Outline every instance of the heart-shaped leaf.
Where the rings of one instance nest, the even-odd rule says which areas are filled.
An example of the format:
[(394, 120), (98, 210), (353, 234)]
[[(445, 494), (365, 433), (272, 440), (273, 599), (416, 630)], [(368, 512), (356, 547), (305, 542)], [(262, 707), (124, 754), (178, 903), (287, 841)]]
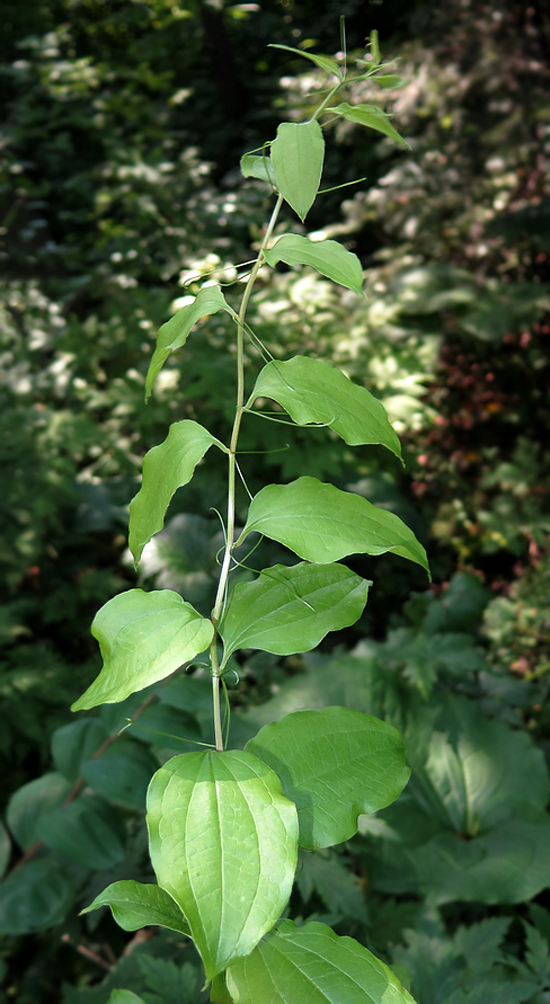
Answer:
[(155, 381), (166, 360), (172, 351), (184, 345), (192, 328), (202, 317), (213, 314), (221, 310), (232, 312), (224, 297), (220, 287), (216, 285), (210, 285), (202, 288), (192, 302), (179, 310), (158, 331), (156, 346), (149, 367), (146, 379), (145, 400), (149, 398)]
[(377, 507), (358, 495), (340, 490), (329, 484), (324, 484), (312, 477), (302, 477), (288, 485), (267, 485), (252, 499), (246, 524), (237, 543), (241, 543), (250, 532), (256, 531), (287, 546), (303, 559), (322, 563), (335, 561), (347, 555), (364, 552), (375, 555), (389, 551), (418, 563), (429, 572), (426, 552), (411, 530), (395, 514)]
[(310, 240), (306, 237), (294, 234), (285, 234), (279, 238), (269, 250), (264, 251), (264, 255), (269, 265), (274, 267), (279, 260), (289, 265), (310, 265), (321, 274), (346, 287), (360, 294), (362, 293), (363, 277), (361, 262), (357, 256), (343, 247), (339, 242), (332, 240), (317, 242)]
[(279, 403), (298, 425), (322, 424), (330, 427), (350, 445), (373, 444), (383, 445), (401, 459), (401, 446), (397, 435), (390, 424), (384, 406), (364, 388), (353, 383), (339, 370), (324, 361), (302, 356), (297, 356), (287, 361), (271, 361), (260, 371), (247, 406), (259, 397), (267, 397)]
[(357, 819), (360, 814), (376, 812), (396, 799), (406, 784), (411, 772), (405, 762), (403, 741), (394, 727), (378, 719), (348, 708), (330, 707), (322, 710), (296, 712), (264, 727), (246, 746), (246, 750), (268, 763), (281, 779), (283, 793), (295, 803), (298, 809), (300, 828), (300, 846), (308, 850), (329, 846), (350, 838), (357, 830)]
[(318, 193), (323, 166), (325, 143), (320, 124), (315, 120), (302, 123), (283, 122), (279, 125), (276, 138), (271, 145), (271, 161), (278, 191), (303, 221), (306, 216)]
[(163, 679), (209, 646), (213, 635), (213, 624), (201, 615), (178, 594), (170, 590), (159, 590), (148, 593), (138, 589), (132, 589), (114, 597), (101, 608), (92, 623), (92, 634), (99, 642), (104, 664), (100, 674), (80, 699), (71, 706), (73, 711), (88, 709), (102, 703), (115, 703), (126, 699), (129, 695)]
[(388, 116), (383, 110), (376, 106), (364, 104), (354, 105), (345, 102), (327, 109), (331, 113), (341, 116), (351, 122), (371, 128), (384, 134), (406, 148), (410, 148), (408, 144), (392, 125)]
[(415, 1002), (388, 967), (352, 938), (338, 936), (325, 924), (311, 923), (298, 927), (290, 921), (286, 920), (264, 938), (250, 955), (231, 964), (226, 975), (227, 986), (234, 1000), (244, 1004), (293, 1004), (299, 1001), (311, 1004), (410, 1004)]
[(151, 449), (144, 457), (142, 487), (130, 504), (129, 537), (129, 546), (137, 566), (144, 547), (155, 533), (162, 529), (167, 508), (176, 490), (190, 481), (197, 465), (213, 444), (225, 452), (224, 445), (199, 424), (191, 420), (184, 420), (171, 425), (168, 435), (163, 443)]
[(222, 972), (233, 959), (250, 952), (278, 918), (290, 895), (297, 859), (298, 822), (295, 805), (282, 795), (279, 777), (263, 762), (248, 752), (233, 751), (190, 753), (172, 758), (156, 773), (149, 788), (147, 817), (151, 857), (159, 885), (169, 893), (183, 911), (204, 964), (207, 980)]
[(361, 614), (365, 605), (370, 583), (341, 565), (300, 563), (294, 566), (276, 565), (261, 572), (259, 578), (252, 582), (237, 585), (232, 593), (220, 629), (224, 644), (224, 663), (232, 652), (240, 648), (256, 648), (283, 656), (314, 649), (328, 632), (352, 625)]
[(164, 889), (152, 884), (143, 884), (133, 880), (122, 880), (111, 884), (103, 892), (98, 895), (88, 907), (82, 910), (82, 915), (104, 906), (109, 906), (116, 922), (126, 931), (135, 931), (149, 925), (162, 926), (189, 936), (189, 928), (181, 911), (170, 895)]

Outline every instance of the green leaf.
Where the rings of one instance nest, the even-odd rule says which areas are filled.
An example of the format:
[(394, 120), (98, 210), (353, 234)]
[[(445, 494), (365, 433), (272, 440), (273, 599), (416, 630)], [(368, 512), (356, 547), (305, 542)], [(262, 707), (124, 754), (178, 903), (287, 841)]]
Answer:
[(241, 158), (240, 164), (241, 172), (245, 178), (252, 177), (275, 186), (276, 182), (274, 173), (270, 158), (266, 155), (262, 155), (244, 154)]
[(303, 222), (318, 193), (323, 166), (325, 142), (320, 125), (316, 120), (303, 123), (294, 123), (284, 122), (279, 125), (276, 138), (271, 145), (271, 161), (278, 190), (283, 197)]
[(132, 589), (114, 597), (101, 608), (92, 623), (92, 634), (99, 642), (104, 664), (100, 674), (80, 699), (71, 706), (73, 711), (88, 709), (103, 703), (115, 703), (123, 700), (133, 693), (163, 679), (208, 647), (213, 635), (213, 627), (210, 621), (204, 618), (178, 594), (170, 590), (160, 590), (147, 593), (139, 589)]
[(202, 317), (213, 314), (221, 310), (232, 312), (224, 297), (220, 287), (216, 285), (210, 285), (202, 288), (197, 295), (194, 302), (182, 308), (159, 329), (156, 346), (149, 367), (146, 379), (145, 400), (149, 398), (154, 383), (167, 358), (172, 351), (184, 345), (191, 330)]
[(324, 484), (312, 477), (302, 477), (288, 485), (267, 485), (252, 499), (246, 524), (237, 543), (241, 543), (250, 532), (256, 531), (287, 546), (302, 558), (310, 561), (323, 563), (335, 561), (347, 555), (364, 552), (375, 555), (389, 551), (416, 562), (429, 571), (425, 550), (408, 527), (394, 514), (373, 505), (358, 495), (342, 491), (329, 484)]
[(223, 970), (233, 958), (249, 953), (279, 916), (289, 897), (296, 867), (298, 826), (295, 806), (281, 794), (280, 781), (266, 764), (249, 753), (233, 750), (222, 752), (187, 753), (173, 758), (156, 773), (149, 788), (147, 816), (151, 857), (159, 885), (171, 895), (184, 913), (203, 961), (208, 981)]
[(7, 868), (11, 854), (11, 842), (9, 834), (4, 825), (0, 823), (0, 877), (4, 874)]
[(109, 906), (116, 922), (126, 931), (134, 931), (150, 925), (158, 925), (189, 936), (189, 928), (181, 911), (170, 895), (157, 885), (140, 883), (132, 880), (123, 880), (111, 884), (85, 909), (80, 914), (85, 914), (104, 906)]
[(341, 74), (340, 66), (334, 58), (326, 55), (311, 53), (281, 44), (276, 44), (272, 43), (267, 46), (294, 53), (308, 59), (327, 72), (333, 73), (340, 77)]
[(231, 596), (220, 629), (224, 644), (224, 664), (231, 653), (241, 648), (255, 648), (281, 655), (288, 655), (314, 649), (328, 632), (350, 626), (358, 619), (364, 609), (370, 583), (341, 565), (300, 563), (293, 566), (276, 565), (261, 572), (259, 578), (249, 583), (237, 584)]
[(41, 818), (38, 829), (40, 838), (50, 847), (71, 861), (88, 868), (99, 869), (109, 868), (119, 864), (125, 857), (126, 831), (123, 819), (117, 810), (94, 796), (84, 795), (66, 806), (53, 810)]
[(136, 742), (123, 739), (110, 746), (100, 758), (83, 761), (81, 765), (81, 774), (87, 785), (99, 795), (125, 808), (141, 811), (145, 810), (145, 803), (147, 787), (154, 772), (158, 767), (158, 762), (146, 748)]
[(267, 935), (250, 955), (231, 964), (226, 975), (228, 988), (234, 999), (242, 1004), (295, 1004), (300, 1000), (309, 1004), (406, 1004), (415, 1003), (388, 967), (355, 940), (348, 937), (339, 937), (325, 924), (311, 923), (299, 928), (288, 920), (281, 923), (277, 930)]
[(176, 490), (185, 485), (192, 479), (196, 466), (213, 444), (226, 453), (224, 445), (199, 424), (191, 420), (184, 420), (171, 425), (168, 435), (163, 443), (151, 449), (144, 457), (142, 487), (130, 504), (129, 535), (129, 546), (137, 566), (144, 547), (155, 533), (162, 529), (167, 508)]
[(294, 234), (285, 234), (268, 250), (264, 251), (264, 255), (269, 265), (273, 267), (281, 260), (289, 265), (310, 265), (321, 274), (346, 287), (360, 294), (362, 293), (363, 275), (361, 263), (358, 257), (346, 249), (338, 241), (328, 240), (319, 242), (311, 241), (306, 237)]
[(131, 991), (123, 989), (114, 989), (109, 998), (107, 1004), (145, 1004), (142, 998)]
[(48, 859), (35, 859), (11, 874), (0, 886), (0, 934), (13, 936), (24, 935), (52, 927), (63, 921), (74, 900), (74, 890), (69, 879), (54, 862)]
[(74, 783), (80, 775), (80, 767), (81, 761), (91, 758), (107, 738), (109, 733), (101, 721), (91, 718), (85, 718), (61, 727), (53, 733), (51, 745), (53, 761), (58, 771), (69, 781)]
[(345, 857), (334, 852), (329, 852), (329, 855), (318, 853), (307, 853), (302, 856), (301, 867), (297, 870), (296, 882), (302, 899), (307, 902), (315, 891), (331, 914), (344, 919), (352, 918), (363, 924), (368, 924), (368, 916), (362, 886), (363, 881), (344, 865)]
[(410, 148), (409, 144), (400, 135), (392, 125), (387, 114), (377, 106), (364, 104), (354, 105), (345, 102), (329, 108), (326, 111), (341, 116), (348, 121), (374, 129), (391, 138), (401, 145)]
[(382, 87), (385, 88), (397, 89), (403, 87), (406, 83), (404, 78), (395, 74), (385, 74), (380, 76), (376, 76), (372, 79)]
[(53, 809), (62, 805), (71, 790), (71, 784), (61, 775), (54, 771), (22, 786), (11, 797), (8, 804), (6, 815), (7, 824), (14, 838), (23, 850), (28, 850), (38, 838), (37, 827), (41, 816)]
[(272, 361), (261, 370), (249, 400), (248, 406), (259, 397), (268, 397), (280, 404), (298, 425), (321, 424), (329, 426), (350, 445), (373, 444), (383, 445), (401, 459), (401, 446), (397, 435), (390, 424), (384, 406), (364, 388), (353, 383), (339, 370), (324, 361), (302, 356), (297, 356), (287, 361)]
[(357, 830), (358, 815), (377, 811), (396, 799), (406, 784), (411, 772), (405, 762), (403, 741), (395, 728), (376, 718), (348, 708), (332, 707), (323, 710), (296, 712), (264, 727), (245, 749), (264, 761), (279, 775), (284, 795), (296, 803), (298, 810), (301, 847), (311, 850), (336, 844), (350, 838)]

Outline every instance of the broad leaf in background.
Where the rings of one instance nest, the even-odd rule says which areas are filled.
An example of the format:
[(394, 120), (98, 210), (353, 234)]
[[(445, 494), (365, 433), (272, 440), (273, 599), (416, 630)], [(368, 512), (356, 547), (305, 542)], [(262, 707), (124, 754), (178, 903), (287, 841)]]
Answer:
[(109, 735), (108, 731), (100, 720), (90, 718), (85, 718), (61, 727), (54, 732), (51, 743), (52, 757), (57, 770), (69, 781), (74, 783), (80, 775), (80, 767), (81, 761), (90, 759), (98, 751)]
[(160, 590), (148, 593), (138, 589), (131, 589), (116, 596), (101, 608), (92, 623), (92, 634), (99, 642), (104, 664), (100, 674), (80, 699), (71, 706), (73, 711), (88, 709), (103, 703), (115, 703), (123, 700), (133, 693), (163, 679), (207, 648), (212, 639), (213, 629), (211, 622), (202, 616), (178, 594), (170, 590)]
[(371, 583), (339, 564), (316, 564), (300, 563), (293, 566), (276, 565), (262, 571), (257, 579), (248, 583), (238, 584), (231, 595), (219, 630), (224, 642), (224, 664), (231, 653), (241, 648), (254, 648), (280, 655), (287, 655), (310, 650), (316, 647), (329, 631), (338, 630), (354, 624), (363, 611)]
[(334, 58), (323, 54), (311, 53), (304, 50), (295, 48), (281, 44), (270, 43), (268, 47), (287, 51), (305, 58), (311, 61), (321, 68), (328, 72), (333, 73), (339, 76), (342, 72), (340, 67)]
[(75, 892), (71, 881), (51, 859), (34, 859), (13, 873), (0, 884), (0, 933), (12, 936), (29, 934), (39, 930), (50, 928), (63, 921), (74, 900)]
[(279, 776), (284, 794), (297, 805), (300, 829), (299, 845), (307, 850), (330, 846), (350, 838), (357, 830), (358, 815), (375, 812), (396, 799), (408, 781), (410, 771), (405, 762), (403, 741), (393, 726), (355, 710), (341, 707), (330, 707), (321, 711), (301, 711), (287, 716), (278, 722), (267, 725), (246, 746), (246, 750), (265, 761)]
[(384, 446), (401, 460), (401, 447), (399, 439), (389, 422), (384, 406), (363, 387), (353, 383), (339, 370), (324, 361), (302, 356), (297, 356), (287, 361), (271, 361), (260, 371), (247, 406), (259, 397), (271, 398), (282, 406), (297, 424), (302, 426), (314, 423), (329, 426), (350, 445), (375, 444)]
[(252, 177), (269, 183), (274, 186), (276, 182), (270, 158), (266, 155), (262, 155), (244, 154), (241, 158), (240, 166), (244, 178)]
[(71, 790), (71, 784), (60, 774), (56, 772), (51, 772), (24, 785), (13, 794), (9, 801), (6, 814), (6, 821), (12, 835), (23, 850), (28, 850), (38, 838), (37, 828), (40, 818), (46, 813), (62, 805)]
[(331, 915), (343, 918), (352, 918), (362, 924), (367, 924), (369, 919), (360, 877), (354, 874), (345, 864), (344, 856), (333, 851), (324, 853), (303, 854), (296, 876), (296, 883), (303, 901), (307, 902), (314, 892), (320, 897)]
[(181, 911), (170, 895), (164, 889), (152, 884), (143, 884), (133, 880), (122, 880), (111, 884), (100, 894), (80, 913), (85, 914), (104, 906), (110, 907), (115, 920), (125, 931), (134, 931), (150, 925), (162, 926), (189, 936), (189, 928)]
[(2, 877), (7, 868), (11, 853), (11, 842), (9, 834), (4, 825), (0, 823), (0, 877)]
[(203, 961), (208, 981), (224, 970), (231, 960), (252, 950), (262, 936), (272, 927), (285, 906), (291, 891), (297, 859), (298, 822), (295, 805), (282, 795), (279, 778), (264, 762), (247, 752), (233, 750), (222, 752), (189, 753), (174, 757), (155, 774), (149, 788), (147, 812), (151, 858), (159, 884), (172, 896), (183, 912)]
[(146, 379), (145, 400), (149, 398), (154, 383), (167, 358), (172, 351), (184, 345), (191, 330), (202, 317), (216, 313), (221, 310), (232, 312), (219, 286), (213, 284), (203, 287), (196, 296), (193, 302), (182, 308), (159, 329), (157, 337), (156, 347), (151, 360)]
[(226, 976), (228, 990), (239, 1004), (294, 1004), (298, 1001), (316, 1004), (414, 1004), (413, 1000), (388, 967), (357, 942), (349, 937), (339, 937), (325, 924), (311, 923), (299, 928), (286, 919), (273, 931), (265, 937), (251, 954), (230, 964)]
[(271, 143), (271, 161), (278, 190), (303, 222), (318, 193), (324, 160), (325, 143), (321, 127), (316, 120), (299, 123), (282, 122), (278, 127), (276, 139)]
[(406, 148), (410, 148), (408, 144), (392, 125), (388, 116), (383, 110), (376, 106), (364, 104), (354, 105), (345, 102), (326, 110), (340, 116), (351, 122), (374, 129), (384, 134)]
[(144, 547), (155, 533), (162, 529), (167, 508), (176, 490), (190, 482), (197, 465), (214, 443), (224, 452), (226, 448), (202, 426), (192, 420), (184, 420), (171, 425), (168, 435), (163, 443), (149, 451), (144, 458), (142, 487), (130, 504), (129, 535), (129, 546), (137, 566)]
[(406, 82), (404, 78), (395, 74), (384, 74), (379, 76), (375, 76), (373, 79), (378, 85), (386, 89), (396, 89), (405, 86)]
[(289, 265), (310, 265), (323, 275), (359, 294), (362, 294), (363, 274), (361, 262), (357, 256), (343, 247), (339, 242), (332, 240), (317, 242), (296, 234), (285, 234), (279, 238), (270, 249), (263, 252), (269, 265), (274, 267), (280, 260)]
[(81, 761), (81, 774), (86, 784), (99, 795), (127, 809), (141, 811), (145, 809), (146, 791), (151, 778), (158, 766), (158, 761), (149, 751), (139, 743), (124, 738), (118, 740), (106, 750), (99, 758)]
[(426, 552), (411, 530), (396, 515), (373, 505), (356, 494), (345, 492), (311, 477), (302, 477), (288, 485), (268, 485), (255, 496), (250, 505), (247, 522), (237, 542), (238, 546), (250, 532), (256, 531), (287, 546), (302, 558), (314, 562), (324, 563), (334, 561), (351, 554), (365, 552), (374, 556), (389, 551), (418, 563), (428, 571)]
[(126, 838), (126, 829), (124, 820), (117, 809), (95, 796), (85, 794), (66, 806), (53, 810), (41, 818), (37, 829), (40, 839), (52, 849), (65, 857), (70, 861), (87, 868), (100, 869), (110, 868), (121, 863), (125, 856)]
[(145, 1004), (142, 998), (131, 991), (123, 989), (114, 989), (112, 992), (108, 1000), (108, 1004)]

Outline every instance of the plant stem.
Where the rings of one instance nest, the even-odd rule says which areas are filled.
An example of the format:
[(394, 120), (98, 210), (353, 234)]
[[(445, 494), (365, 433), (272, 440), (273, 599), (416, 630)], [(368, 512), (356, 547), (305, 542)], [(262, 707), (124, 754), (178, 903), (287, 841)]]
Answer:
[(279, 194), (265, 233), (259, 252), (248, 279), (241, 301), (237, 322), (237, 395), (235, 415), (231, 435), (228, 464), (228, 492), (226, 538), (221, 570), (214, 606), (211, 618), (215, 630), (210, 649), (213, 683), (213, 706), (215, 745), (217, 751), (222, 751), (224, 747), (221, 714), (220, 687), (220, 670), (217, 649), (217, 627), (221, 617), (228, 581), (235, 538), (236, 456), (241, 422), (244, 409), (244, 342), (246, 314), (251, 293), (259, 270), (264, 260), (263, 253), (270, 241), (284, 198)]

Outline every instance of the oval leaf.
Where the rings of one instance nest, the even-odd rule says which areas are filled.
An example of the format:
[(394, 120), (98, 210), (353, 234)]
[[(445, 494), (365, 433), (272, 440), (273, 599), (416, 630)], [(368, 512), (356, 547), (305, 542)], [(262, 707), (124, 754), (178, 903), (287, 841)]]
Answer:
[(62, 855), (70, 861), (88, 868), (99, 869), (110, 868), (120, 863), (125, 856), (126, 831), (124, 821), (118, 810), (95, 797), (86, 795), (42, 817), (39, 824), (39, 836), (48, 846)]
[(63, 921), (74, 900), (74, 889), (69, 879), (52, 860), (48, 859), (30, 860), (24, 867), (13, 872), (0, 886), (0, 934), (13, 936), (30, 934), (36, 931), (49, 928)]
[(292, 123), (284, 122), (279, 125), (276, 138), (271, 145), (271, 161), (278, 191), (303, 221), (315, 199), (319, 189), (324, 157), (325, 142), (320, 125), (316, 120), (303, 123)]
[(135, 692), (163, 679), (209, 646), (213, 635), (213, 627), (210, 621), (204, 618), (178, 594), (170, 590), (160, 590), (148, 593), (138, 589), (132, 589), (114, 597), (101, 608), (92, 623), (92, 634), (99, 642), (104, 664), (100, 674), (80, 699), (71, 706), (73, 711), (91, 708), (99, 704), (120, 702)]
[(224, 643), (224, 664), (232, 652), (240, 648), (256, 648), (279, 655), (287, 655), (308, 651), (316, 647), (329, 631), (336, 630), (352, 625), (362, 613), (371, 583), (339, 564), (321, 564), (300, 563), (294, 566), (277, 565), (262, 571), (255, 581), (237, 585), (232, 593), (220, 630)]
[(190, 482), (197, 465), (212, 445), (216, 445), (226, 453), (225, 447), (202, 426), (191, 420), (184, 420), (171, 425), (168, 435), (163, 443), (151, 449), (144, 457), (142, 487), (130, 504), (129, 535), (129, 546), (137, 566), (144, 547), (155, 533), (162, 529), (167, 508), (176, 490)]
[(311, 923), (298, 927), (286, 919), (277, 929), (266, 936), (251, 955), (232, 964), (226, 975), (227, 986), (234, 1000), (244, 1004), (293, 1004), (300, 1001), (310, 1004), (407, 1004), (414, 1004), (413, 999), (401, 985), (390, 969), (365, 948), (352, 938), (338, 936), (325, 924)]
[(321, 274), (358, 293), (362, 293), (363, 275), (361, 263), (357, 256), (343, 247), (339, 242), (331, 240), (319, 242), (312, 241), (302, 235), (286, 234), (279, 238), (275, 245), (263, 253), (270, 266), (274, 267), (280, 260), (289, 265), (310, 265)]
[(40, 818), (49, 811), (62, 805), (71, 790), (71, 784), (60, 774), (56, 772), (50, 772), (24, 785), (13, 793), (8, 803), (6, 821), (13, 836), (23, 850), (27, 850), (39, 839), (37, 829)]
[(93, 718), (83, 718), (57, 729), (53, 734), (51, 743), (52, 757), (57, 770), (69, 781), (73, 783), (80, 777), (80, 765), (83, 760), (87, 760), (93, 757), (108, 737), (108, 731), (102, 722)]
[(248, 404), (260, 397), (267, 397), (279, 403), (298, 425), (322, 424), (330, 427), (350, 445), (375, 444), (384, 446), (401, 459), (401, 448), (399, 438), (390, 424), (384, 406), (364, 388), (355, 384), (340, 371), (324, 361), (302, 356), (297, 356), (287, 361), (271, 361), (260, 372)]
[(279, 779), (264, 762), (243, 751), (187, 753), (173, 758), (156, 773), (149, 788), (147, 816), (151, 858), (160, 886), (170, 894), (184, 913), (205, 967), (207, 981), (224, 970), (230, 961), (251, 951), (278, 918), (290, 895), (297, 859), (298, 822), (295, 805), (282, 795)]
[(425, 550), (408, 527), (395, 514), (375, 506), (356, 494), (343, 491), (310, 477), (302, 477), (288, 485), (268, 485), (255, 496), (250, 505), (247, 522), (237, 543), (241, 543), (250, 532), (256, 531), (287, 546), (303, 559), (321, 563), (332, 562), (351, 554), (364, 552), (375, 556), (389, 551), (418, 563), (429, 572)]
[(82, 910), (82, 915), (104, 906), (109, 906), (116, 922), (126, 931), (134, 931), (150, 925), (162, 926), (174, 931), (189, 935), (189, 928), (181, 911), (170, 895), (157, 885), (140, 883), (133, 880), (123, 880), (111, 884), (86, 908)]
[(202, 288), (197, 295), (194, 302), (178, 310), (171, 319), (161, 326), (158, 332), (156, 345), (147, 374), (146, 383), (145, 400), (149, 398), (154, 383), (167, 358), (172, 351), (184, 345), (192, 328), (202, 317), (213, 314), (221, 310), (231, 311), (219, 286), (211, 285)]
[(391, 138), (401, 145), (410, 148), (409, 144), (400, 135), (392, 125), (387, 114), (377, 106), (364, 104), (354, 105), (345, 102), (326, 110), (343, 117), (351, 122), (365, 126), (376, 130)]
[(272, 43), (267, 46), (294, 53), (311, 61), (321, 68), (328, 72), (340, 75), (340, 69), (339, 65), (334, 58), (323, 54), (317, 54), (308, 52), (281, 44)]
[(143, 811), (145, 807), (146, 791), (151, 778), (159, 763), (143, 745), (130, 740), (122, 739), (107, 748), (100, 757), (81, 762), (81, 774), (86, 784), (99, 795), (108, 800), (131, 810)]
[(247, 745), (246, 749), (267, 763), (279, 776), (284, 794), (297, 805), (299, 817), (301, 847), (311, 850), (336, 844), (350, 838), (357, 830), (358, 815), (377, 811), (396, 799), (408, 781), (410, 771), (405, 762), (403, 741), (394, 727), (374, 717), (344, 707), (330, 707), (323, 710), (301, 711), (285, 716), (281, 721), (266, 725)]

